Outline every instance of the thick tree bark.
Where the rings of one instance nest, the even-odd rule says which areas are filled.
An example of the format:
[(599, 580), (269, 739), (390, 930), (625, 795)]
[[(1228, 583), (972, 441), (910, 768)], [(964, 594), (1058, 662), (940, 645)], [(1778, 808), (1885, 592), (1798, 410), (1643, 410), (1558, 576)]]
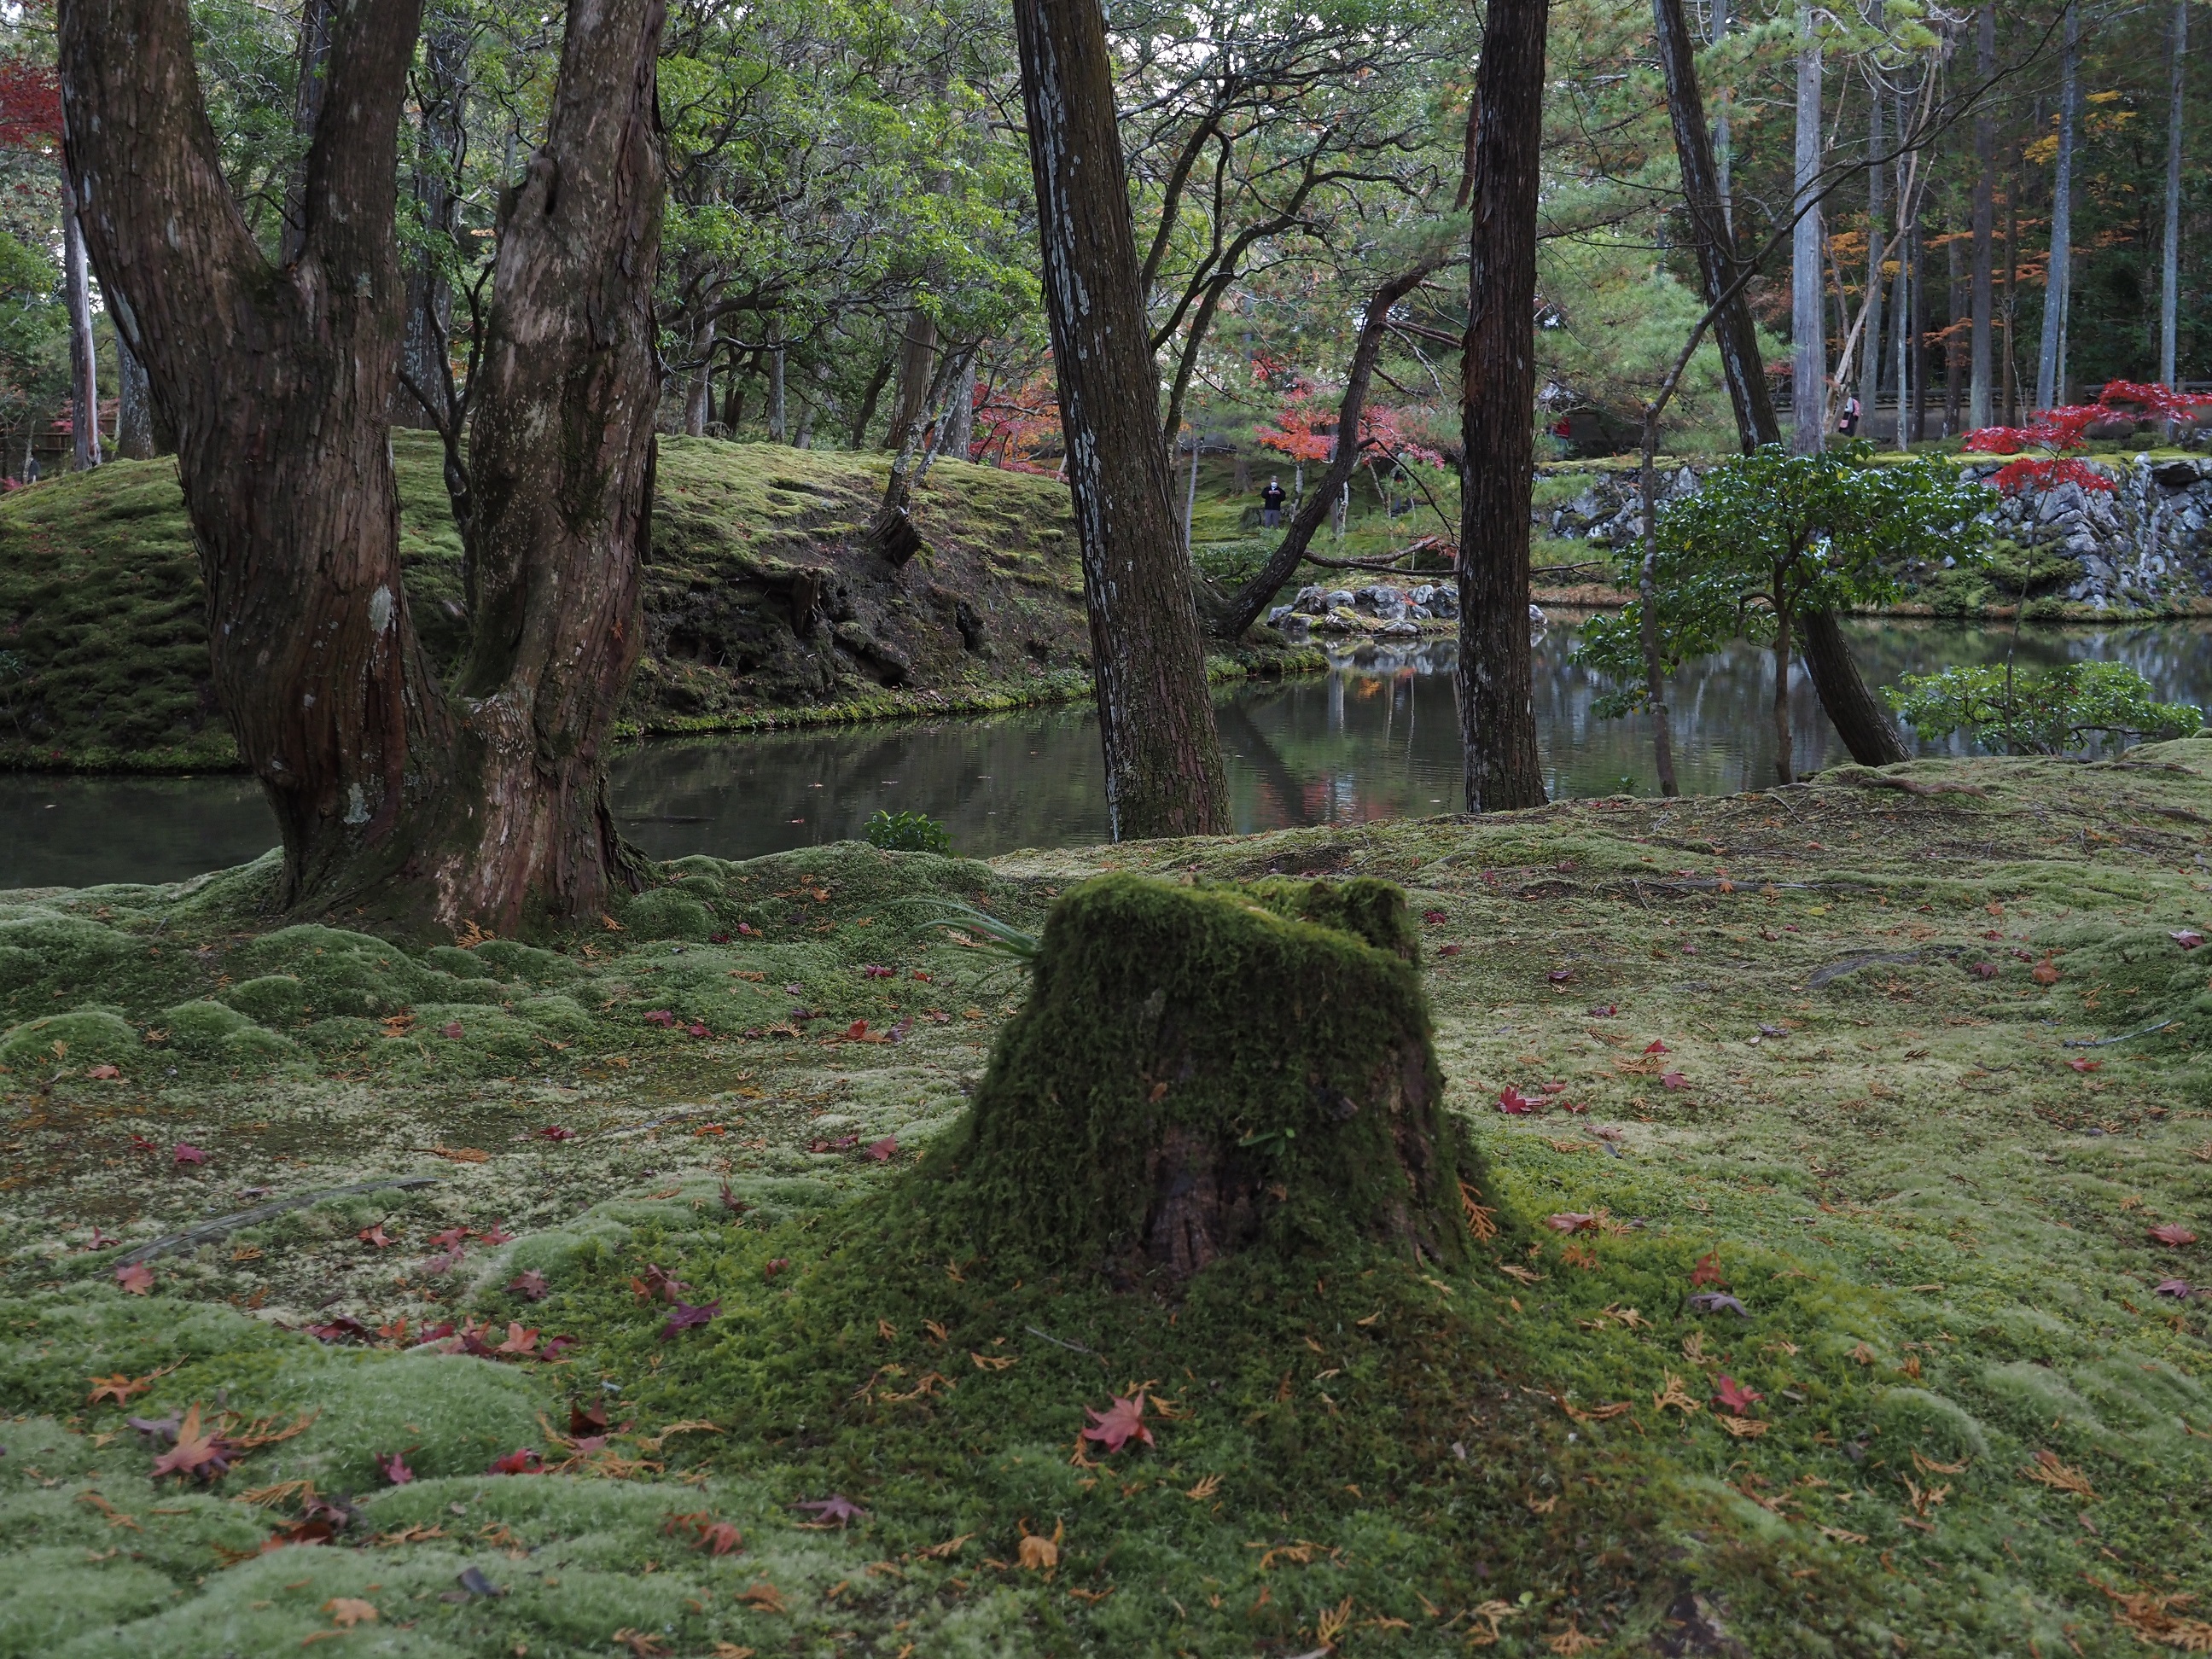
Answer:
[(185, 0), (68, 0), (60, 9), (60, 58), (69, 164), (85, 210), (82, 226), (118, 326), (177, 423), (179, 471), (205, 579), (213, 684), (245, 759), (264, 783), (287, 855), (280, 902), (302, 907), (353, 890), (370, 871), (387, 874), (404, 855), (394, 830), (435, 791), (421, 758), (442, 749), (447, 726), (410, 624), (398, 568), (396, 500), (384, 422), (396, 361), (398, 280), (392, 226), (396, 123), (420, 0), (366, 0), (334, 39), (331, 67), (356, 94), (328, 106), (307, 158), (300, 252), (282, 271), (270, 269), (232, 198), (198, 94)]
[(937, 364), (937, 330), (934, 319), (918, 309), (908, 316), (897, 356), (897, 377), (887, 442), (893, 447), (900, 443), (910, 427), (922, 419), (932, 400), (933, 380)]
[[(1717, 301), (1735, 285), (1741, 269), (1734, 256), (1720, 178), (1708, 136), (1703, 100), (1696, 74), (1694, 46), (1681, 0), (1653, 0), (1654, 15), (1683, 188), (1709, 304)], [(1778, 428), (1747, 301), (1740, 293), (1714, 319), (1713, 332), (1737, 421), (1740, 443), (1746, 454), (1775, 438)]]
[(119, 457), (135, 459), (152, 459), (157, 451), (150, 388), (146, 371), (118, 332), (117, 340), (118, 398), (116, 447)]
[(1490, 0), (1474, 91), (1480, 107), (1471, 199), (1469, 319), (1463, 355), (1462, 465), (1458, 692), (1466, 811), (1480, 812), (1539, 806), (1547, 800), (1532, 705), (1533, 662), (1528, 626), (1529, 546), (1534, 450), (1535, 256), (1548, 0)]
[(1825, 446), (1826, 370), (1822, 270), (1823, 239), (1820, 209), (1809, 200), (1818, 190), (1821, 149), (1822, 49), (1816, 13), (1808, 5), (1802, 12), (1796, 64), (1794, 209), (1796, 214), (1792, 238), (1793, 450), (1801, 454), (1818, 453)]
[(1791, 650), (1791, 617), (1787, 609), (1777, 611), (1777, 627), (1772, 648), (1775, 679), (1771, 701), (1771, 717), (1777, 744), (1776, 764), (1778, 782), (1785, 787), (1794, 781), (1793, 757), (1794, 744), (1789, 696)]
[(264, 259), (230, 193), (197, 87), (186, 0), (64, 0), (59, 34), (68, 157), (111, 311), (177, 428), (179, 475), (201, 557), (216, 693), (276, 812), (286, 854), (278, 902), (298, 912), (365, 901), (444, 922), (511, 929), (527, 912), (595, 910), (619, 856), (599, 798), (598, 747), (636, 646), (635, 583), (654, 387), (647, 318), (660, 191), (652, 87), (661, 9), (651, 3), (601, 20), (586, 0), (574, 3), (547, 140), (509, 214), (472, 462), (479, 501), (467, 546), (475, 639), (459, 702), (443, 696), (416, 643), (400, 580), (397, 505), (386, 425), (399, 354), (404, 290), (394, 234), (397, 128), (421, 0), (362, 0), (332, 19), (327, 76), (349, 94), (324, 103), (307, 156), (296, 255), (279, 270)]
[[(1985, 103), (1977, 112), (1974, 132), (1976, 170), (1972, 204), (1972, 264), (1971, 307), (1969, 429), (1978, 429), (1993, 424), (1994, 403), (1992, 378), (1993, 251), (1995, 170), (1995, 118)], [(1984, 86), (1995, 78), (1996, 66), (1994, 4), (1984, 4), (1978, 15), (1977, 75)]]
[(103, 462), (100, 430), (97, 368), (87, 246), (77, 209), (78, 197), (72, 180), (65, 175), (64, 181), (64, 289), (69, 321), (73, 465), (78, 471), (97, 467)]
[(629, 862), (605, 797), (605, 750), (619, 698), (642, 648), (641, 568), (649, 547), (659, 372), (652, 305), (664, 201), (656, 69), (665, 8), (662, 0), (615, 6), (570, 0), (558, 82), (544, 142), (506, 209), (474, 406), (469, 464), (475, 509), (467, 552), (473, 646), (455, 687), (464, 715), (463, 788), (446, 834), (420, 857), (420, 869), (453, 914), (517, 918), (541, 903), (568, 915), (596, 911)]
[(1086, 590), (1110, 819), (1115, 838), (1222, 833), (1232, 827), (1188, 568), (1177, 544), (1165, 455), (1159, 441), (1157, 373), (1149, 343), (1117, 129), (1112, 68), (1098, 0), (1016, 0), (1014, 9), (1042, 243), (1043, 285)]
[(689, 372), (685, 390), (684, 430), (688, 436), (703, 436), (711, 416), (711, 395), (717, 319), (709, 317), (692, 339), (691, 351), (697, 365)]
[(1359, 459), (1358, 433), (1374, 366), (1387, 333), (1389, 312), (1437, 267), (1430, 260), (1389, 278), (1370, 297), (1338, 409), (1337, 432), (1354, 434), (1352, 442), (1339, 441), (1328, 469), (1315, 490), (1302, 498), (1292, 521), (1265, 565), (1231, 599), (1220, 614), (1210, 620), (1216, 636), (1232, 641), (1242, 637), (1294, 573)]
[(2065, 388), (2065, 326), (2070, 294), (2072, 182), (2079, 88), (2079, 0), (2070, 0), (2065, 13), (2058, 131), (2049, 240), (2048, 270), (2038, 363), (2037, 409), (2052, 408), (2063, 398)]

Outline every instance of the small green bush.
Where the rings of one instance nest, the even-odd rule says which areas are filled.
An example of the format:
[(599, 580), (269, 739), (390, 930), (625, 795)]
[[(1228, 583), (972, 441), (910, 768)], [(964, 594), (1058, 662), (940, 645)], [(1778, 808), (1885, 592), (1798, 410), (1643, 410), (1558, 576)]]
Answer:
[(951, 851), (951, 836), (941, 823), (924, 814), (906, 811), (892, 814), (879, 809), (866, 823), (862, 832), (868, 843), (880, 849), (918, 852), (944, 854)]
[(2159, 703), (2149, 684), (2133, 668), (2122, 663), (2083, 661), (2049, 670), (1994, 665), (1954, 667), (1932, 675), (1905, 675), (1899, 687), (1884, 689), (1887, 698), (1922, 737), (1933, 738), (1964, 730), (1991, 750), (2014, 754), (2056, 755), (2084, 750), (2100, 738), (2157, 740), (2186, 736), (2202, 723), (2201, 711), (2192, 705)]

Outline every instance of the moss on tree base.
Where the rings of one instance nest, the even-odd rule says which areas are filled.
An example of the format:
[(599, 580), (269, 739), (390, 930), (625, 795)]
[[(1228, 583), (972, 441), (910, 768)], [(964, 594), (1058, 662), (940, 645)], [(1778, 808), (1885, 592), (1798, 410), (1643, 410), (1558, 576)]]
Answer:
[(1457, 1189), (1474, 1156), (1441, 1107), (1442, 1084), (1402, 892), (1383, 882), (1301, 883), (1198, 889), (1131, 876), (1107, 876), (1068, 892), (1049, 914), (1028, 1004), (1006, 1028), (976, 1096), (963, 1165), (968, 1197), (986, 1243), (1063, 1267), (1104, 1271), (1116, 1284), (1176, 1286), (1220, 1258), (1254, 1248), (1319, 1253), (1376, 1238), (1443, 1263), (1461, 1261), (1468, 1243)]

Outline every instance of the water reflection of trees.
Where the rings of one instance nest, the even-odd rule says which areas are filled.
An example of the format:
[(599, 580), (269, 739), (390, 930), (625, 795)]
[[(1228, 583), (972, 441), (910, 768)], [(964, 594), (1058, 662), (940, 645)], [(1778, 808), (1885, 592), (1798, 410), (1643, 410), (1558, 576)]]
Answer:
[[(650, 744), (617, 765), (617, 799), (625, 811), (659, 817), (702, 817), (702, 823), (631, 823), (629, 831), (658, 856), (703, 850), (730, 857), (854, 836), (877, 807), (926, 811), (948, 823), (961, 851), (984, 855), (1018, 847), (1099, 841), (1107, 834), (1095, 720), (1079, 708), (899, 726), (846, 728)], [(1449, 642), (1361, 648), (1326, 677), (1228, 690), (1217, 700), (1236, 823), (1245, 830), (1456, 811), (1461, 799), (1460, 752), (1452, 683), (1455, 652)], [(1683, 788), (1709, 794), (1765, 787), (1773, 778), (1771, 655), (1744, 644), (1689, 665), (1670, 690)], [(1576, 623), (1562, 617), (1546, 628), (1537, 647), (1533, 690), (1550, 787), (1556, 797), (1651, 788), (1649, 726), (1642, 717), (1600, 720), (1590, 711), (1601, 686), (1571, 661)], [(2169, 623), (2022, 631), (2017, 647), (2023, 662), (2101, 657), (2130, 663), (2168, 700), (2212, 702), (2212, 625)], [(1875, 684), (1954, 664), (1999, 661), (2012, 642), (2008, 630), (1887, 619), (1853, 624), (1854, 642)], [(1790, 690), (1801, 771), (1848, 758), (1800, 671)]]

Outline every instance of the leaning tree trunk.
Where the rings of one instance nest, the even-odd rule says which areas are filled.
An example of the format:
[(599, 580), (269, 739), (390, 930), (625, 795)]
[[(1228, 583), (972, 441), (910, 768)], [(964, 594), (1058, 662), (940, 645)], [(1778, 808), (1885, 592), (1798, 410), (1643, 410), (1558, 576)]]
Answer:
[(599, 798), (599, 744), (636, 648), (635, 564), (649, 485), (649, 423), (656, 390), (645, 319), (657, 252), (659, 177), (653, 89), (660, 7), (600, 9), (574, 0), (546, 143), (512, 207), (486, 365), (485, 410), (471, 457), (479, 497), (467, 548), (474, 641), (459, 709), (442, 695), (417, 643), (401, 584), (397, 501), (386, 425), (399, 352), (403, 287), (394, 233), (397, 128), (421, 0), (362, 0), (333, 15), (326, 76), (349, 95), (323, 101), (304, 168), (297, 252), (281, 269), (264, 258), (231, 196), (195, 79), (186, 0), (63, 0), (59, 36), (68, 159), (112, 313), (176, 428), (179, 477), (201, 557), (215, 687), (243, 757), (265, 787), (284, 842), (279, 903), (296, 912), (368, 902), (456, 927), (471, 921), (505, 931), (533, 909), (568, 914), (598, 909), (620, 857)]
[(1696, 75), (1694, 46), (1681, 0), (1653, 0), (1655, 18), (1684, 193), (1709, 305), (1734, 294), (1714, 320), (1713, 331), (1738, 425), (1740, 445), (1746, 453), (1778, 437), (1778, 427), (1749, 307), (1737, 283), (1739, 266), (1734, 252), (1720, 178), (1707, 128), (1703, 100)]
[(1316, 489), (1303, 498), (1289, 528), (1261, 570), (1231, 597), (1211, 623), (1217, 636), (1232, 641), (1240, 638), (1297, 569), (1321, 524), (1356, 466), (1362, 447), (1358, 437), (1374, 366), (1389, 331), (1390, 311), (1435, 270), (1439, 261), (1425, 261), (1385, 281), (1370, 300), (1339, 406), (1336, 426), (1339, 434), (1353, 434), (1348, 442), (1340, 435), (1329, 466)]
[(1221, 833), (1232, 827), (1187, 562), (1182, 556), (1158, 424), (1157, 370), (1150, 350), (1116, 120), (1113, 72), (1099, 0), (1018, 0), (1014, 9), (1042, 242), (1043, 285), (1085, 584), (1110, 820), (1115, 838)]
[(1454, 1264), (1465, 1258), (1481, 1176), (1475, 1152), (1445, 1108), (1418, 964), (1419, 944), (1401, 890), (1370, 878), (1335, 885), (1281, 880), (1211, 892), (1127, 875), (1085, 883), (1057, 902), (1045, 924), (1030, 999), (1003, 1032), (977, 1092), (957, 1165), (981, 1247), (1053, 1269), (1101, 1273), (1117, 1286), (1172, 1292), (1216, 1261), (1249, 1250), (1336, 1257), (1377, 1243), (1413, 1258)]
[(612, 7), (572, 0), (547, 136), (506, 209), (474, 406), (469, 462), (473, 512), (466, 555), (473, 644), (455, 685), (465, 713), (459, 808), (418, 861), (448, 908), (461, 915), (514, 918), (541, 903), (568, 915), (596, 911), (629, 864), (605, 796), (605, 751), (617, 702), (642, 649), (641, 567), (649, 549), (659, 374), (652, 304), (664, 198), (655, 69), (665, 9), (662, 0)]
[(1471, 198), (1470, 313), (1463, 358), (1463, 439), (1458, 690), (1466, 810), (1480, 812), (1532, 807), (1547, 801), (1532, 704), (1533, 655), (1529, 635), (1529, 544), (1534, 451), (1535, 253), (1548, 0), (1491, 0), (1474, 90), (1479, 109)]
[[(1747, 450), (1782, 441), (1778, 422), (1759, 358), (1753, 322), (1729, 236), (1717, 172), (1705, 143), (1703, 105), (1680, 0), (1653, 0), (1668, 79), (1668, 99), (1708, 304), (1719, 307), (1713, 321), (1741, 440)], [(1893, 720), (1865, 683), (1833, 612), (1808, 610), (1796, 617), (1802, 656), (1825, 709), (1856, 762), (1870, 767), (1893, 763), (1910, 757)]]

